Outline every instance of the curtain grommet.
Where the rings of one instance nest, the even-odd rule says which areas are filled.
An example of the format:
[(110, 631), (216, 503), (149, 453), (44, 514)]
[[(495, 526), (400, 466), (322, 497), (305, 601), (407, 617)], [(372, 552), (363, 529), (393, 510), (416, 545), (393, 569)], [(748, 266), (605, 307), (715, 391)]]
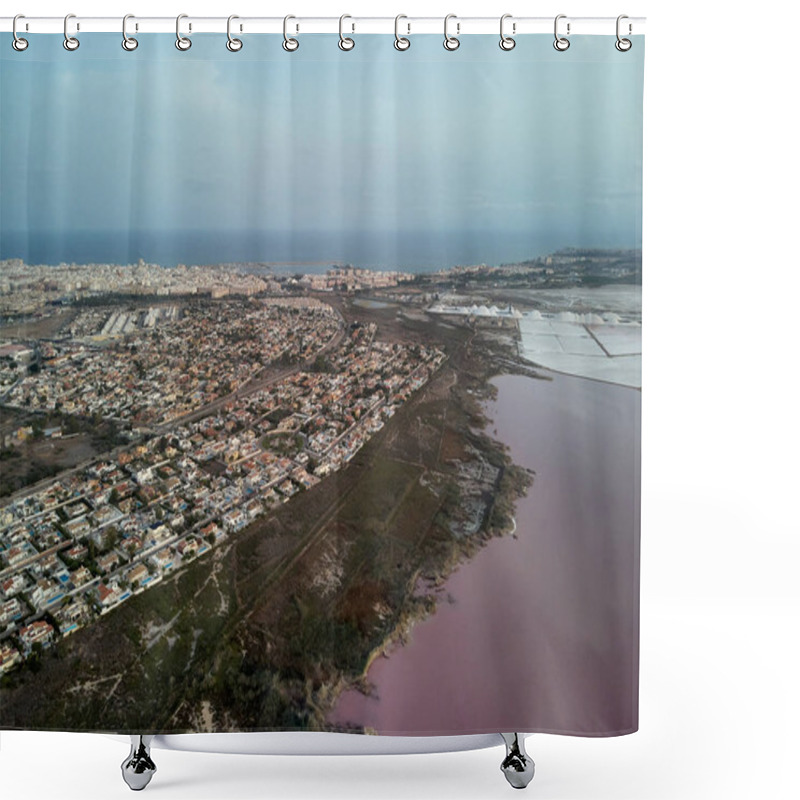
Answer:
[[(294, 52), (298, 49), (300, 44), (298, 39), (288, 35), (288, 21), (297, 18), (293, 15), (288, 15), (284, 17), (283, 26), (283, 39), (282, 46), (285, 51), (290, 52)], [(299, 25), (296, 26), (296, 31), (299, 31)]]
[(239, 15), (229, 15), (227, 22), (227, 35), (226, 48), (231, 52), (239, 52), (243, 47), (243, 41), (240, 39), (232, 36), (231, 29), (231, 24), (234, 19), (239, 19)]
[(192, 45), (191, 39), (181, 34), (180, 25), (181, 20), (188, 18), (188, 14), (179, 14), (176, 19), (176, 40), (175, 45), (178, 50), (184, 52), (190, 49)]
[[(69, 20), (76, 18), (76, 14), (67, 14), (64, 19), (64, 36), (63, 47), (68, 51), (72, 52), (78, 49), (80, 42), (77, 37), (69, 35), (68, 28)], [(75, 29), (79, 30), (79, 26)]]
[[(344, 19), (352, 19), (351, 15), (345, 14), (339, 18), (339, 40), (338, 45), (341, 50), (346, 52), (354, 49), (355, 45), (354, 39), (344, 36), (343, 29)], [(354, 25), (352, 27), (354, 31)]]
[(448, 24), (450, 19), (457, 19), (457, 15), (453, 14), (447, 14), (444, 20), (444, 39), (443, 44), (444, 48), (451, 52), (452, 52), (458, 49), (460, 45), (460, 41), (458, 38), (458, 33), (460, 33), (460, 23), (457, 21), (456, 28), (456, 36), (451, 36), (448, 31)]
[[(499, 46), (503, 51), (508, 52), (514, 49), (516, 42), (513, 36), (506, 35), (504, 31), (504, 26), (505, 20), (513, 18), (511, 14), (503, 14), (500, 19), (500, 37)], [(512, 33), (516, 33), (516, 24), (512, 22)]]
[(568, 21), (566, 30), (567, 36), (563, 36), (559, 35), (559, 21), (568, 17), (564, 14), (560, 14), (555, 17), (554, 24), (554, 34), (555, 38), (553, 46), (558, 52), (565, 52), (570, 46), (570, 42), (567, 37), (570, 33), (571, 24)]
[(124, 50), (131, 52), (137, 49), (139, 43), (136, 38), (128, 36), (127, 31), (127, 21), (134, 18), (134, 15), (130, 14), (126, 14), (123, 18), (122, 25), (122, 40), (121, 45)]
[(28, 40), (18, 35), (17, 30), (17, 23), (19, 19), (25, 19), (24, 15), (19, 14), (14, 16), (12, 24), (12, 36), (13, 34), (12, 45), (13, 49), (18, 52), (23, 52), (28, 48), (29, 44)]
[[(399, 31), (399, 23), (401, 19), (407, 19), (407, 15), (402, 14), (395, 17), (395, 28), (394, 33), (395, 37), (394, 46), (396, 50), (403, 52), (409, 49), (411, 45), (410, 38), (400, 36)], [(410, 24), (407, 22), (408, 32), (410, 34)]]

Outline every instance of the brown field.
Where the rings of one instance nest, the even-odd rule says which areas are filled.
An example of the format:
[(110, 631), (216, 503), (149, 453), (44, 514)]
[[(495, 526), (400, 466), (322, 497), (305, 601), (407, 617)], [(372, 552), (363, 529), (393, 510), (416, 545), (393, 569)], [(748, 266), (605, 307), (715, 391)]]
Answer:
[[(49, 479), (60, 472), (87, 462), (112, 448), (115, 442), (113, 423), (103, 423), (98, 426), (76, 418), (71, 418), (72, 430), (77, 432), (59, 438), (31, 437), (24, 441), (14, 441), (7, 447), (2, 449), (2, 471), (0, 475), (0, 497), (6, 497), (20, 490), (33, 491), (32, 487), (43, 479)], [(35, 424), (43, 428), (59, 426), (65, 421), (60, 416), (28, 412), (0, 406), (0, 440), (20, 428)]]
[(78, 311), (74, 309), (59, 309), (48, 315), (37, 319), (20, 322), (10, 322), (0, 326), (0, 339), (26, 340), (37, 339), (46, 339), (56, 336), (62, 328), (69, 324), (77, 315)]

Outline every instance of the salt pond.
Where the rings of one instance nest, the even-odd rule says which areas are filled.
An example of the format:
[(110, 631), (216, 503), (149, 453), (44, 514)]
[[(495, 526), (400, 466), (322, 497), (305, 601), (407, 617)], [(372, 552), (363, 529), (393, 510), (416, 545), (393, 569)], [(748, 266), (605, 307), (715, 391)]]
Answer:
[(530, 362), (559, 372), (641, 388), (642, 329), (641, 324), (641, 285), (614, 285), (594, 288), (576, 287), (530, 291), (522, 293), (526, 301), (535, 305), (536, 309), (523, 314), (519, 321), (520, 338), (519, 355)]
[(641, 387), (641, 325), (637, 323), (606, 323), (601, 317), (599, 322), (588, 323), (570, 318), (564, 319), (565, 314), (543, 315), (538, 312), (529, 312), (518, 320), (520, 334), (519, 355), (532, 363), (561, 372), (610, 382), (632, 387)]

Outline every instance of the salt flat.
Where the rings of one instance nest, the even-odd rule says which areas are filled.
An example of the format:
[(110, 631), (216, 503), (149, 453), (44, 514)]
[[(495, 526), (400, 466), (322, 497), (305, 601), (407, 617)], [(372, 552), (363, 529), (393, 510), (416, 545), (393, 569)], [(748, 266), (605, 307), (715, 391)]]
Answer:
[(641, 355), (642, 344), (641, 340), (642, 334), (641, 325), (618, 324), (614, 325), (588, 326), (591, 332), (598, 340), (607, 353), (612, 356), (635, 355)]
[(524, 315), (519, 320), (520, 337), (519, 352), (520, 356), (543, 367), (570, 374), (638, 388), (641, 388), (641, 325), (637, 323), (597, 323), (592, 315), (592, 325), (582, 321), (583, 315), (565, 314), (544, 315), (535, 311)]

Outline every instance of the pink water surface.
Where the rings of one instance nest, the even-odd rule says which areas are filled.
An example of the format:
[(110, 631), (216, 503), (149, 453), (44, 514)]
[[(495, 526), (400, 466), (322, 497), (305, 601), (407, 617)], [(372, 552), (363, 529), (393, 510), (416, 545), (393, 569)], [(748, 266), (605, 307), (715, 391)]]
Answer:
[(512, 731), (610, 735), (635, 731), (638, 721), (639, 470), (641, 393), (637, 390), (556, 374), (550, 382), (519, 376), (497, 377), (498, 397), (487, 406), (490, 433), (509, 445), (512, 461), (536, 471), (534, 486), (516, 505), (517, 536), (494, 540), (450, 577), (445, 588), (455, 601), (442, 600), (433, 616), (415, 626), (410, 642), (375, 661), (367, 677), (376, 686), (376, 698), (352, 690), (343, 694), (329, 722), (367, 726), (387, 735), (435, 735)]

